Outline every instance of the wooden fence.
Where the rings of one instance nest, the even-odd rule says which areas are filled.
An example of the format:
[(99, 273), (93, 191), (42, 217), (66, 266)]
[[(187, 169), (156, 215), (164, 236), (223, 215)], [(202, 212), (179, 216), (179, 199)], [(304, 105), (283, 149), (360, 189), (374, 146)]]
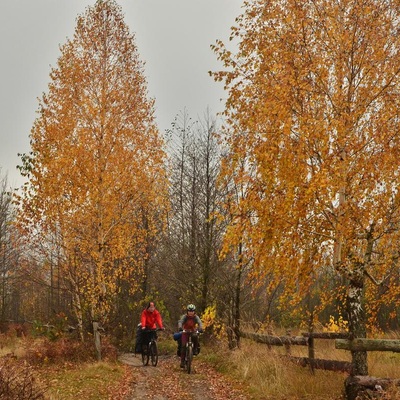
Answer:
[[(336, 371), (348, 372), (349, 376), (345, 382), (346, 400), (356, 400), (360, 395), (365, 394), (366, 398), (374, 397), (377, 392), (385, 392), (391, 385), (400, 386), (400, 379), (383, 378), (379, 378), (368, 376), (352, 376), (352, 363), (345, 361), (328, 360), (315, 358), (315, 339), (335, 339), (335, 348), (350, 351), (388, 351), (400, 353), (400, 340), (390, 339), (368, 339), (364, 338), (350, 339), (347, 333), (325, 332), (320, 332), (304, 333), (300, 336), (292, 336), (289, 330), (285, 336), (276, 336), (269, 334), (260, 334), (241, 331), (240, 333), (241, 337), (250, 339), (257, 342), (267, 344), (270, 349), (273, 346), (284, 346), (286, 349), (286, 357), (297, 364), (305, 367), (308, 366), (312, 371), (315, 369), (322, 369)], [(308, 357), (293, 357), (291, 354), (291, 345), (308, 346)]]
[[(346, 400), (355, 400), (358, 398), (363, 398), (363, 393), (365, 393), (364, 398), (374, 398), (376, 393), (387, 391), (390, 386), (400, 386), (400, 379), (384, 378), (378, 378), (370, 376), (349, 376), (345, 382)], [(383, 352), (388, 351), (400, 353), (400, 340), (390, 339), (377, 339), (357, 338), (355, 339), (336, 339), (335, 346), (337, 349), (341, 349), (349, 351), (379, 351)]]
[[(309, 367), (312, 371), (315, 369), (320, 369), (336, 371), (341, 371), (351, 373), (352, 365), (350, 362), (346, 361), (328, 360), (315, 358), (315, 339), (330, 339), (347, 338), (348, 334), (332, 332), (326, 332), (304, 333), (300, 336), (292, 336), (289, 330), (285, 336), (276, 336), (269, 334), (260, 334), (241, 331), (240, 333), (241, 337), (247, 338), (257, 342), (266, 344), (270, 348), (273, 346), (284, 346), (286, 350), (286, 358), (304, 367)], [(308, 357), (295, 357), (291, 355), (291, 346), (308, 346)]]

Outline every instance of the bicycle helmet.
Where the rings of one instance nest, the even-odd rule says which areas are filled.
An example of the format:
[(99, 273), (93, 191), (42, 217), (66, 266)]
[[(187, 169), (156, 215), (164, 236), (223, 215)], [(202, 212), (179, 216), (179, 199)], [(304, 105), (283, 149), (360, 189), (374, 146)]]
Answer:
[(193, 304), (189, 304), (187, 307), (187, 311), (195, 311), (196, 309), (195, 305)]

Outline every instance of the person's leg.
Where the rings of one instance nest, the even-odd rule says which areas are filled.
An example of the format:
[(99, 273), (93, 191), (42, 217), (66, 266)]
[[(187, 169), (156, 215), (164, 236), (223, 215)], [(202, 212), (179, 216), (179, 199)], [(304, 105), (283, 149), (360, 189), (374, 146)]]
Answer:
[(142, 351), (147, 351), (147, 347), (143, 347), (149, 343), (151, 337), (149, 332), (146, 332), (142, 330), (141, 333), (141, 340), (142, 346)]
[(181, 356), (182, 342), (181, 336), (177, 341), (177, 356), (181, 357), (179, 356)]
[(188, 340), (188, 336), (187, 333), (182, 333), (181, 340), (182, 345), (181, 346), (181, 363), (180, 365), (182, 369), (184, 367), (185, 353), (186, 348), (186, 344)]

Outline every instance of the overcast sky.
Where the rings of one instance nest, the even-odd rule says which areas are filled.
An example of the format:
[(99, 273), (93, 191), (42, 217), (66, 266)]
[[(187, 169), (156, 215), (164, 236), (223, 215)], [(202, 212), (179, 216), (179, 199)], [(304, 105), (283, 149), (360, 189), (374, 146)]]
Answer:
[[(149, 94), (156, 102), (156, 115), (159, 128), (163, 132), (168, 128), (176, 115), (185, 108), (192, 117), (202, 116), (208, 107), (213, 114), (222, 111), (226, 96), (221, 83), (215, 83), (207, 71), (221, 69), (222, 65), (209, 47), (218, 39), (228, 42), (231, 26), (235, 24), (235, 18), (241, 13), (243, 0), (118, 0), (125, 16), (125, 21), (134, 35), (141, 59), (145, 62), (145, 73), (147, 77)], [(38, 99), (48, 88), (50, 68), (55, 67), (60, 53), (59, 46), (73, 36), (77, 16), (83, 14), (88, 6), (95, 4), (95, 0), (0, 0), (0, 52), (1, 56), (0, 71), (0, 173), (3, 178), (7, 173), (9, 185), (18, 186), (24, 183), (16, 167), (21, 162), (17, 154), (29, 152), (29, 135), (38, 107)]]

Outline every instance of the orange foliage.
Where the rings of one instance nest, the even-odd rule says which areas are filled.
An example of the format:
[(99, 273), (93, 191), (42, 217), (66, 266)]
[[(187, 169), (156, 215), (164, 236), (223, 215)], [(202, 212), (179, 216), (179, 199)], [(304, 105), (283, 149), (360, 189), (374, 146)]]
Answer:
[(48, 243), (51, 239), (61, 258), (60, 262), (74, 294), (76, 310), (89, 309), (92, 318), (105, 319), (112, 304), (112, 299), (119, 289), (118, 281), (128, 280), (133, 291), (147, 254), (147, 249), (161, 227), (165, 208), (166, 179), (163, 166), (164, 158), (163, 144), (154, 120), (154, 101), (148, 99), (143, 67), (133, 38), (124, 22), (121, 9), (114, 1), (98, 2), (78, 18), (74, 37), (61, 47), (61, 54), (56, 67), (51, 70), (48, 92), (40, 100), (39, 114), (30, 133), (32, 153), (23, 157), (24, 172), (30, 180), (20, 200), (22, 207), (20, 220), (32, 239), (37, 232), (42, 243)]
[[(235, 192), (227, 205), (232, 219), (226, 235), (225, 254), (242, 240), (245, 259), (252, 263), (252, 275), (261, 283), (268, 279), (270, 291), (280, 285), (283, 289), (284, 301), (303, 299), (323, 276), (330, 280), (332, 296), (325, 295), (328, 300), (335, 296), (336, 284), (342, 284), (341, 276), (352, 282), (348, 288), (363, 287), (365, 276), (369, 276), (367, 288), (368, 310), (376, 316), (379, 301), (392, 302), (399, 291), (397, 265), (399, 242), (400, 205), (398, 189), (400, 185), (400, 106), (399, 99), (400, 69), (399, 4), (372, 0), (352, 1), (348, 0), (280, 1), (248, 0), (231, 37), (240, 44), (235, 55), (219, 40), (213, 48), (226, 69), (213, 74), (216, 81), (224, 81), (229, 92), (225, 114), (228, 122), (225, 137), (230, 153), (224, 164), (223, 178), (242, 191), (241, 197)], [(373, 295), (375, 284), (382, 279), (388, 286), (386, 296)]]

